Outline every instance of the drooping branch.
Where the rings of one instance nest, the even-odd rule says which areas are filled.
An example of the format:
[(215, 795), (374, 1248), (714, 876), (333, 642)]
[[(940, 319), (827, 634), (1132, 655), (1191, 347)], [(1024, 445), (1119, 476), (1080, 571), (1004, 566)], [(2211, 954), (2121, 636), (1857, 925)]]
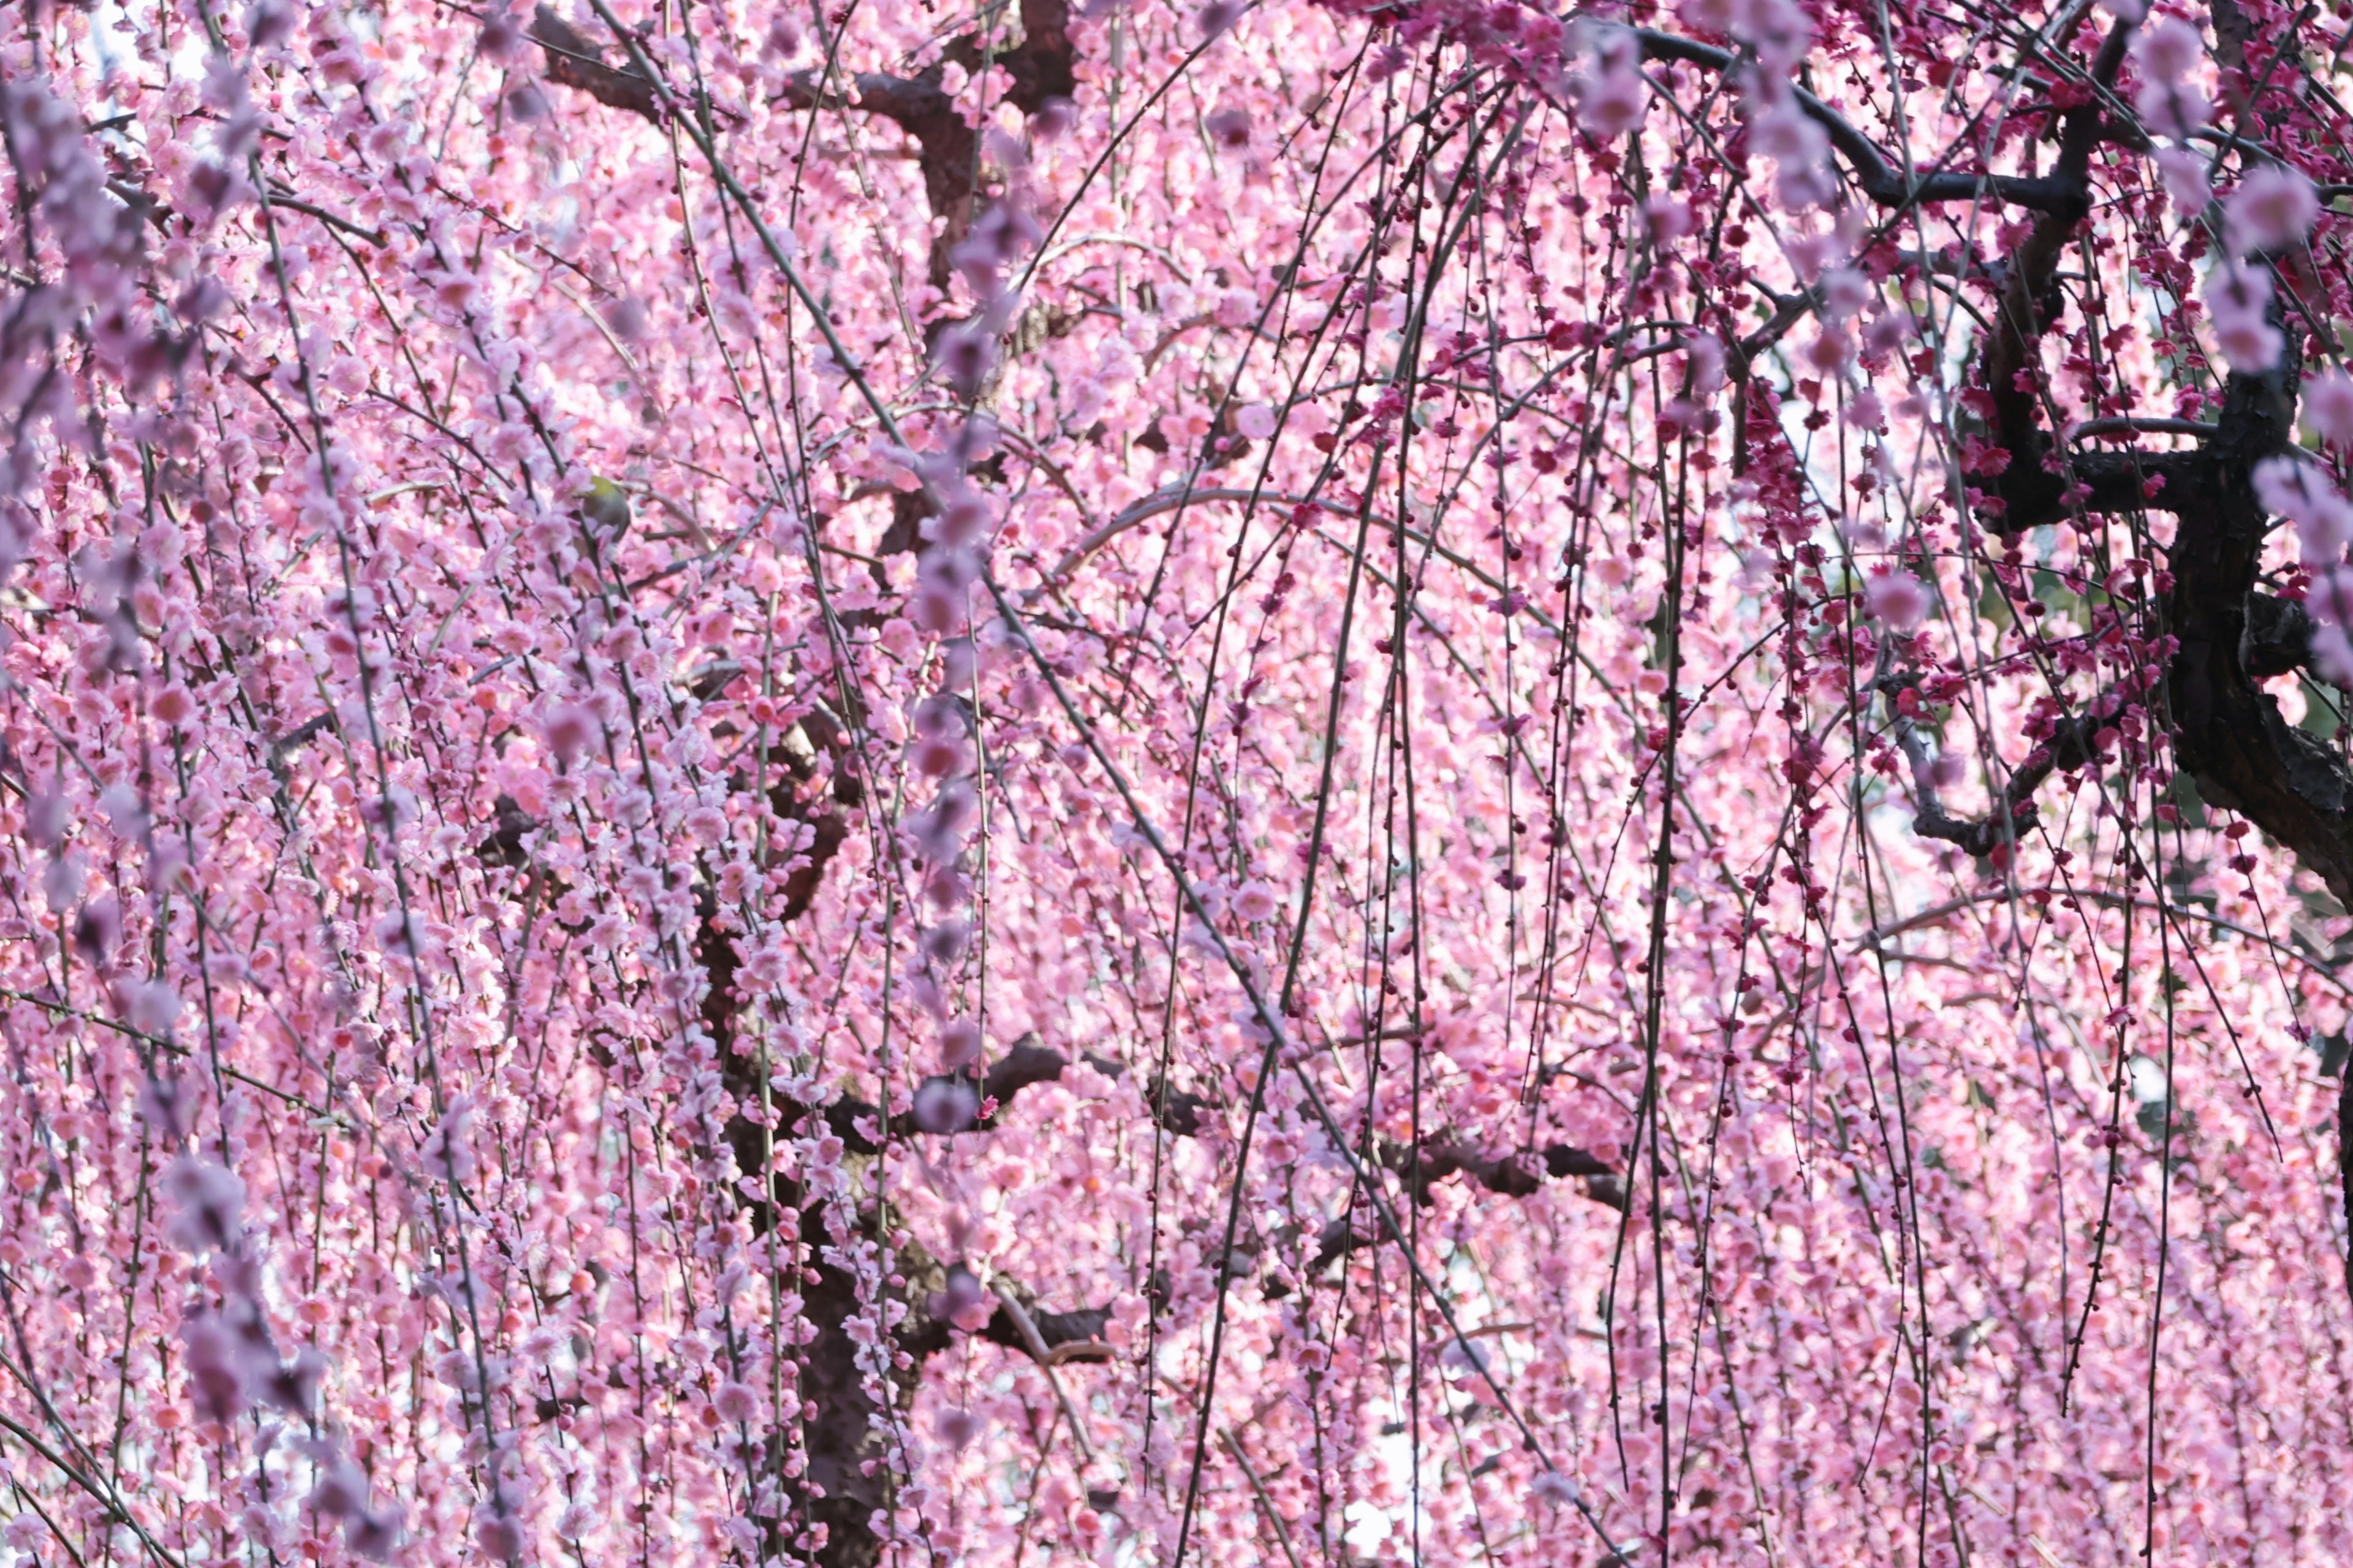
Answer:
[[(2203, 437), (2194, 451), (2104, 453), (2058, 460), (2040, 419), (2038, 338), (2056, 270), (2083, 214), (2080, 203), (2046, 208), (2005, 268), (2000, 305), (1979, 368), (1994, 442), (2003, 455), (1989, 519), (1998, 532), (2012, 535), (2072, 513), (2166, 510), (2179, 519), (2168, 563), (2173, 582), (2161, 628), (2177, 640), (2162, 700), (2177, 758), (2211, 803), (2242, 812), (2318, 874), (2340, 900), (2353, 904), (2353, 782), (2329, 748), (2285, 721), (2257, 680), (2309, 666), (2314, 621), (2303, 605), (2254, 592), (2269, 521), (2251, 481), (2254, 466), (2290, 445), (2303, 332), (2286, 330), (2284, 363), (2263, 375), (2231, 374), (2217, 424), (2180, 431)], [(2084, 765), (2096, 716), (2069, 721), (2008, 783), (1985, 821), (1963, 822), (1945, 813), (1924, 781), (1915, 831), (1983, 855), (2033, 823), (2031, 794), (2053, 769)], [(2087, 195), (2090, 156), (2107, 131), (2095, 100), (2115, 84), (2130, 29), (2120, 22), (2107, 36), (2090, 72), (2095, 100), (2064, 112), (2053, 178)], [(2234, 0), (2212, 0), (2225, 67), (2242, 74), (2248, 25)], [(1907, 719), (1895, 715), (1895, 731), (1925, 780), (1921, 746)]]
[[(2349, 1234), (2353, 1234), (2353, 1072), (2340, 1068), (2337, 1110), (2340, 1140), (2339, 1170), (2343, 1213), (2347, 1220)], [(2347, 1277), (2348, 1289), (2353, 1289), (2353, 1254), (2348, 1254)]]
[[(2090, 73), (2094, 100), (2067, 110), (2061, 121), (2060, 149), (2052, 179), (2071, 189), (2073, 201), (2044, 209), (2008, 262), (1998, 305), (1979, 367), (1984, 395), (1990, 400), (1992, 445), (2000, 453), (1993, 495), (1985, 510), (1996, 532), (2013, 534), (2064, 518), (2076, 504), (2099, 511), (2128, 510), (2160, 500), (2172, 482), (2175, 458), (2130, 453), (2086, 455), (2067, 462), (2055, 458), (2051, 434), (2042, 427), (2039, 344), (2042, 329), (2055, 312), (2053, 289), (2059, 264), (2089, 207), (2089, 162), (2103, 135), (2103, 114), (2096, 97), (2113, 87), (2124, 60), (2132, 25), (2119, 20), (2105, 38)], [(2147, 479), (2160, 474), (2164, 482), (2152, 486)]]
[[(1880, 206), (1898, 209), (1933, 203), (1988, 200), (2029, 209), (2040, 215), (2004, 271), (2001, 300), (1981, 365), (2000, 468), (1989, 512), (1997, 532), (2011, 533), (2059, 520), (2074, 505), (2097, 512), (2160, 506), (2176, 457), (2126, 452), (2082, 454), (2056, 463), (2049, 435), (2041, 426), (2032, 365), (2059, 260), (2091, 206), (2089, 167), (2092, 152), (2114, 132), (2098, 103), (2120, 71), (2131, 26), (2121, 22), (2108, 33), (2090, 71), (2093, 99), (2063, 115), (2061, 151), (2052, 174), (2028, 176), (1944, 170), (1911, 175), (1866, 134), (1810, 91), (1794, 90), (1799, 108), (1822, 129), (1864, 195)], [(1644, 27), (1636, 30), (1645, 58), (1683, 61), (1721, 71), (1735, 68), (1738, 58), (1725, 48)], [(1784, 304), (1770, 321), (1738, 345), (1740, 360), (1750, 361), (1820, 305), (1810, 290)]]

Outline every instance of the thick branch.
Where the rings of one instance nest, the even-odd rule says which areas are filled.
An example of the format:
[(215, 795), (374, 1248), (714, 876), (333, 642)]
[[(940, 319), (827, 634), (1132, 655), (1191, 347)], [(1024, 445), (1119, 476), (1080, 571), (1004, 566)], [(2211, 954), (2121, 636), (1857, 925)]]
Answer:
[[(2090, 159), (2102, 136), (2102, 113), (2094, 102), (2069, 110), (2063, 118), (2060, 150), (2052, 179), (2075, 192), (2073, 203), (2045, 208), (2010, 262), (1981, 366), (1985, 393), (1991, 399), (1993, 444), (2007, 453), (2007, 464), (1994, 483), (2000, 507), (1990, 524), (2000, 534), (2017, 533), (2066, 517), (2074, 500), (2067, 492), (2078, 477), (2093, 489), (2086, 503), (2098, 510), (2129, 510), (2145, 504), (2139, 473), (2173, 460), (2128, 454), (2078, 458), (2072, 465), (2055, 460), (2051, 436), (2041, 426), (2040, 336), (2048, 316), (2056, 312), (2053, 288), (2057, 268), (2088, 207)], [(2124, 58), (2131, 25), (2119, 21), (2105, 39), (2090, 75), (2099, 93), (2112, 88)]]
[(1113, 1354), (1103, 1337), (1112, 1317), (1108, 1309), (1085, 1308), (1061, 1312), (1044, 1311), (1025, 1303), (1026, 1313), (1039, 1338), (1034, 1346), (1020, 1323), (1000, 1305), (978, 1336), (988, 1342), (1027, 1354), (1047, 1364), (1108, 1362)]
[(654, 83), (633, 68), (616, 69), (604, 63), (601, 51), (546, 3), (538, 5), (528, 35), (542, 47), (545, 58), (544, 74), (549, 81), (586, 92), (602, 104), (638, 113), (659, 126), (664, 120), (659, 95)]
[(2061, 721), (2050, 737), (2016, 768), (1982, 820), (1956, 818), (1944, 810), (1930, 776), (1930, 756), (1911, 719), (1897, 706), (1897, 692), (1913, 683), (1909, 678), (1891, 678), (1880, 685), (1888, 700), (1894, 731), (1914, 771), (1917, 804), (1913, 829), (1921, 837), (1953, 844), (1975, 858), (1986, 857), (2031, 830), (2040, 819), (2031, 796), (2054, 771), (2077, 771), (2095, 759), (2094, 736), (2105, 721), (2099, 710), (2112, 697), (2085, 713)]
[[(1627, 1199), (1612, 1166), (1577, 1146), (1556, 1142), (1539, 1151), (1492, 1156), (1457, 1141), (1442, 1140), (1423, 1144), (1418, 1152), (1404, 1145), (1385, 1145), (1379, 1152), (1380, 1164), (1403, 1177), (1408, 1194), (1420, 1205), (1434, 1202), (1434, 1184), (1460, 1173), (1487, 1190), (1505, 1197), (1523, 1197), (1537, 1192), (1547, 1181), (1578, 1177), (1585, 1195), (1604, 1205), (1622, 1210)], [(1320, 1274), (1330, 1263), (1361, 1247), (1376, 1245), (1381, 1237), (1358, 1232), (1346, 1215), (1325, 1224), (1308, 1269), (1309, 1276)]]
[(2241, 659), (2248, 674), (2258, 680), (2309, 668), (2312, 658), (2312, 638), (2317, 624), (2302, 603), (2259, 593), (2250, 593), (2246, 605), (2246, 624), (2242, 637)]
[[(934, 216), (946, 220), (931, 250), (929, 271), (933, 285), (945, 288), (950, 273), (949, 254), (969, 230), (978, 174), (978, 140), (943, 85), (943, 67), (935, 66), (912, 78), (877, 72), (854, 74), (855, 101), (826, 93), (828, 78), (817, 71), (801, 71), (787, 81), (780, 100), (792, 108), (851, 107), (892, 121), (916, 141), (928, 204)], [(1022, 0), (1022, 38), (1008, 47), (991, 49), (978, 34), (957, 38), (944, 50), (944, 58), (976, 73), (993, 64), (1005, 69), (1013, 80), (1008, 98), (1026, 113), (1035, 115), (1051, 100), (1069, 98), (1075, 90), (1074, 49), (1068, 29), (1067, 0)]]
[(2167, 617), (2179, 647), (2168, 670), (2168, 693), (2177, 757), (2209, 803), (2242, 813), (2321, 878), (2340, 902), (2353, 907), (2353, 780), (2333, 749), (2284, 720), (2274, 699), (2255, 683), (2263, 676), (2295, 668), (2308, 652), (2309, 616), (2253, 592), (2270, 521), (2251, 483), (2253, 466), (2289, 445), (2302, 333), (2291, 331), (2283, 365), (2263, 376), (2232, 375), (2227, 384), (2222, 416), (2184, 494), (2169, 563), (2174, 580)]
[(1023, 0), (1020, 8), (1022, 37), (1018, 44), (989, 55), (972, 35), (955, 40), (944, 51), (945, 58), (976, 73), (992, 63), (1007, 71), (1013, 84), (1007, 97), (1027, 115), (1035, 115), (1055, 100), (1070, 100), (1076, 91), (1075, 50), (1068, 31), (1069, 13), (1066, 0)]
[[(2348, 1234), (2353, 1234), (2353, 1070), (2340, 1067), (2338, 1110), (2340, 1143), (2339, 1161), (2342, 1209), (2348, 1222)], [(2348, 1289), (2353, 1289), (2353, 1255), (2349, 1255), (2347, 1263)]]
[[(934, 216), (948, 219), (948, 229), (960, 237), (969, 224), (977, 162), (977, 139), (941, 85), (943, 70), (936, 67), (912, 79), (877, 72), (859, 72), (849, 78), (855, 97), (822, 91), (826, 80), (818, 70), (800, 71), (786, 81), (780, 101), (797, 110), (848, 106), (891, 121), (915, 140), (928, 202)], [(935, 282), (945, 282), (945, 252), (935, 247)]]
[[(970, 1123), (955, 1131), (989, 1131), (997, 1126), (1014, 1097), (1026, 1088), (1058, 1079), (1071, 1064), (1069, 1058), (1039, 1044), (1035, 1035), (1026, 1035), (989, 1068), (976, 1087), (977, 1110)], [(1146, 1098), (1155, 1121), (1173, 1136), (1198, 1136), (1216, 1106), (1202, 1096), (1171, 1089), (1164, 1093), (1156, 1083), (1146, 1087)], [(878, 1107), (861, 1100), (843, 1098), (825, 1108), (828, 1130), (842, 1140), (849, 1153), (867, 1156), (880, 1151), (868, 1129), (875, 1127)], [(896, 1140), (942, 1131), (922, 1127), (912, 1110), (901, 1110), (891, 1117), (890, 1134)], [(1082, 1059), (1106, 1078), (1118, 1079), (1127, 1071), (1122, 1064), (1089, 1053)], [(940, 1074), (926, 1079), (923, 1088), (972, 1081), (963, 1075)]]
[[(1986, 199), (2063, 216), (2070, 227), (2088, 211), (2088, 195), (2082, 178), (2024, 176), (1941, 171), (1907, 182), (1902, 169), (1865, 134), (1812, 94), (1800, 89), (1794, 95), (1801, 109), (1823, 129), (1866, 195), (1879, 205), (1899, 207), (1926, 203)], [(1636, 29), (1645, 58), (1683, 61), (1724, 72), (1736, 64), (1736, 57), (1727, 49), (1651, 29)]]

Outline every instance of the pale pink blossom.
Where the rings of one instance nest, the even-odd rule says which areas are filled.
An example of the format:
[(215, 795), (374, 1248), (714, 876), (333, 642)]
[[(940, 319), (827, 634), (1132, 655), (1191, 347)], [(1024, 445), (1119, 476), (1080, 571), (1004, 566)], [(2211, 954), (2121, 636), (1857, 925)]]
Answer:
[(2302, 414), (2308, 427), (2327, 444), (2339, 449), (2353, 449), (2353, 376), (2334, 368), (2321, 372), (2305, 383), (2302, 391)]
[(1624, 135), (1641, 122), (1648, 103), (1648, 87), (1639, 69), (1630, 65), (1606, 68), (1588, 82), (1579, 99), (1579, 124), (1595, 137), (1612, 139)]
[(2179, 83), (2204, 58), (2205, 42), (2197, 27), (2179, 17), (2168, 16), (2140, 33), (2133, 47), (2135, 59), (2144, 76), (2152, 81), (2167, 84)]
[(2218, 348), (2232, 370), (2243, 374), (2259, 374), (2275, 366), (2285, 344), (2283, 333), (2268, 320), (2274, 293), (2268, 270), (2232, 262), (2218, 267), (2209, 279), (2205, 293)]
[[(1669, 37), (1518, 0), (1078, 5), (1066, 28), (883, 1), (840, 10), (487, 5), (48, 7), (0, 41), (0, 1435), (9, 1462), (6, 1555), (303, 1563), (1032, 1563), (1307, 1560), (1934, 1562), (2344, 1561), (2353, 1434), (2335, 1371), (2337, 1080), (2328, 847), (2291, 808), (2342, 770), (2268, 721), (2325, 730), (2327, 682), (2353, 677), (2353, 521), (2331, 465), (2353, 445), (2353, 388), (2319, 352), (2349, 279), (2286, 165), (2344, 184), (2339, 128), (2262, 15), (2245, 82), (2211, 60), (2201, 20), (2149, 16), (2109, 99), (2021, 41), (1794, 0), (1683, 0)], [(2073, 109), (2108, 116), (2079, 223), (2042, 272), (2033, 195)], [(2288, 451), (2271, 392), (2294, 393), (2319, 450)], [(2032, 262), (2025, 338), (1988, 331)], [(2109, 20), (2065, 42), (2090, 71)]]
[(2209, 177), (2209, 159), (2191, 147), (2175, 146), (2161, 149), (2154, 155), (2168, 195), (2177, 215), (2184, 218), (2193, 218), (2202, 212), (2212, 198)]
[(1898, 631), (1907, 631), (1919, 625), (1933, 605), (1928, 593), (1916, 577), (1902, 571), (1892, 571), (1870, 577), (1865, 585), (1864, 599), (1871, 614)]
[(2320, 213), (2318, 196), (2310, 179), (2297, 170), (2282, 165), (2260, 167), (2247, 174), (2225, 204), (2226, 226), (2233, 249), (2242, 254), (2274, 251), (2303, 242)]

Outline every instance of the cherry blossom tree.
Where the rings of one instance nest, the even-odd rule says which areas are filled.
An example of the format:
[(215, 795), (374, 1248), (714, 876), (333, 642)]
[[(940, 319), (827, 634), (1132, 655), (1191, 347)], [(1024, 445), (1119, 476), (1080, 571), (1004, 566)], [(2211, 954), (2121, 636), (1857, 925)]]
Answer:
[(2353, 121), (2341, 102), (2353, 6), (1712, 1), (1567, 12), (1535, 0), (1023, 0), (1017, 5), (28, 1), (0, 16), (0, 1486), (20, 1568), (406, 1564), (2336, 1563), (2353, 1554), (2353, 1318), (2342, 1158), (2353, 904)]

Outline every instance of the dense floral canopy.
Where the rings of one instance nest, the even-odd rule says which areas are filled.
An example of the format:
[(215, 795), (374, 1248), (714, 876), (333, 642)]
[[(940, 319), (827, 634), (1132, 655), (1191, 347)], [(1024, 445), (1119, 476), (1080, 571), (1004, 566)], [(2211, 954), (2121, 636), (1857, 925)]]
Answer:
[(2337, 1127), (2353, 942), (2353, 640), (2348, 22), (2274, 1), (1723, 0), (1566, 12), (1511, 0), (765, 3), (112, 0), (0, 12), (0, 1514), (4, 1563), (58, 1568), (405, 1563), (2340, 1563), (2353, 1556), (2353, 1335)]

